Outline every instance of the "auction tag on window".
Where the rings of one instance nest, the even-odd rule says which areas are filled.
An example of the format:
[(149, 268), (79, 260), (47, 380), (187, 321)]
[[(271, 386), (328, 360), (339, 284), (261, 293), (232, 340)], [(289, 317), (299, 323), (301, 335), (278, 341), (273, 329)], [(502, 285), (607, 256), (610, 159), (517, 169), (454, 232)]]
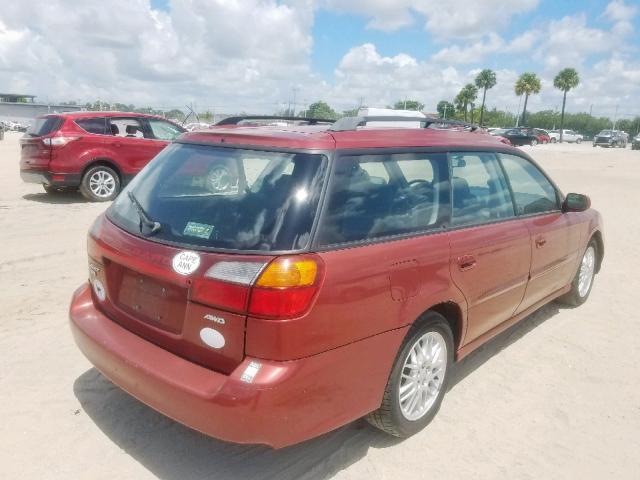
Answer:
[(211, 235), (214, 230), (214, 226), (190, 221), (187, 224), (182, 235), (195, 237), (206, 239), (210, 239)]

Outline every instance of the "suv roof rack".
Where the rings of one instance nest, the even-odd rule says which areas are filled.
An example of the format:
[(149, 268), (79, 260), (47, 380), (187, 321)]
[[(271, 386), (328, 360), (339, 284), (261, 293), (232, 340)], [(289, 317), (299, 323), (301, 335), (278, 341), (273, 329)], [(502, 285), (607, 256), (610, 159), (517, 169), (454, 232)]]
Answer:
[(422, 128), (428, 128), (432, 125), (441, 125), (445, 128), (448, 126), (456, 126), (468, 128), (472, 131), (478, 130), (478, 126), (464, 121), (448, 119), (444, 119), (436, 117), (418, 116), (413, 117), (407, 116), (358, 116), (354, 117), (344, 117), (336, 121), (328, 130), (337, 132), (342, 131), (350, 131), (355, 130), (361, 126), (365, 126), (369, 122), (420, 122)]
[(311, 118), (288, 116), (253, 115), (244, 115), (242, 116), (235, 116), (226, 118), (221, 120), (215, 124), (216, 126), (227, 125), (237, 125), (246, 120), (271, 120), (275, 121), (280, 120), (305, 122), (309, 125), (326, 124), (333, 124), (336, 120), (317, 118)]

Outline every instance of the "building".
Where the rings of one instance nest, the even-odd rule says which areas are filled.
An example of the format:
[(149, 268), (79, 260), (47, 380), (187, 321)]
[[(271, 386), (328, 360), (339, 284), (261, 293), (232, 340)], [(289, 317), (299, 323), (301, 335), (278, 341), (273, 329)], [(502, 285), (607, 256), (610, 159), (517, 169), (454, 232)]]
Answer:
[(0, 93), (0, 120), (15, 122), (27, 125), (36, 117), (44, 114), (74, 111), (78, 111), (83, 108), (78, 105), (61, 105), (35, 102), (36, 96), (27, 94), (5, 93)]

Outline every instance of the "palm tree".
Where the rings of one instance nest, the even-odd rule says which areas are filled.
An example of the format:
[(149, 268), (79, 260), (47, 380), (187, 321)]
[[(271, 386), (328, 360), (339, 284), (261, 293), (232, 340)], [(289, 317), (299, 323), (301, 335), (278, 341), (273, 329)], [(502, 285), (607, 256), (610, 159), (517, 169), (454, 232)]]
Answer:
[(481, 127), (483, 124), (483, 117), (487, 90), (492, 88), (497, 84), (496, 76), (495, 72), (490, 69), (483, 69), (477, 76), (475, 80), (475, 84), (478, 88), (483, 90), (482, 105), (481, 103), (480, 121), (479, 123)]
[(478, 94), (478, 89), (473, 84), (469, 83), (463, 87), (457, 96), (455, 101), (459, 109), (462, 109), (464, 113), (464, 120), (467, 121), (468, 109), (468, 105), (473, 103), (476, 99)]
[(526, 127), (526, 111), (528, 99), (530, 95), (539, 93), (541, 89), (541, 84), (540, 80), (535, 73), (525, 72), (518, 79), (515, 85), (515, 92), (517, 96), (525, 95), (525, 99), (522, 117), (522, 125)]
[(563, 142), (563, 133), (565, 109), (567, 92), (572, 89), (578, 86), (580, 80), (577, 71), (573, 68), (565, 68), (559, 72), (554, 79), (554, 86), (558, 89), (563, 91), (563, 99), (561, 117), (559, 142)]

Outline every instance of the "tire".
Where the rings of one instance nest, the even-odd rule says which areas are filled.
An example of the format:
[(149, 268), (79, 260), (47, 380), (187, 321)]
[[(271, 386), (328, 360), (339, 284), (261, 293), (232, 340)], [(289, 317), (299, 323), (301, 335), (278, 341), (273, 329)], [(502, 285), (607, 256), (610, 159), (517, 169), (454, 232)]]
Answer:
[[(418, 432), (431, 422), (437, 413), (448, 386), (453, 360), (453, 336), (450, 328), (443, 316), (435, 312), (427, 312), (410, 329), (400, 348), (389, 377), (380, 407), (366, 417), (367, 421), (380, 430), (397, 437), (408, 437)], [(419, 342), (432, 342), (431, 350), (439, 361), (435, 363), (425, 358), (421, 360), (416, 357), (414, 349), (419, 348)], [(415, 369), (408, 366), (411, 361), (424, 367)], [(401, 388), (406, 390), (402, 393), (408, 396), (401, 401)], [(417, 398), (417, 404), (412, 408), (412, 402)]]
[(551, 138), (550, 142), (554, 144), (557, 142), (556, 138)]
[(571, 284), (571, 290), (559, 299), (562, 303), (573, 306), (578, 306), (586, 302), (590, 294), (593, 284), (597, 262), (598, 250), (597, 244), (595, 240), (591, 239), (583, 255), (582, 259), (575, 276)]
[(579, 138), (577, 139), (576, 140), (576, 144), (580, 144), (582, 141), (583, 140)]
[(101, 202), (113, 200), (119, 193), (121, 184), (118, 174), (111, 168), (103, 165), (99, 165), (89, 168), (85, 173), (81, 181), (80, 191), (84, 197), (93, 202)]
[(532, 139), (531, 142), (531, 146), (535, 146), (538, 145), (538, 140), (536, 139)]
[(546, 144), (549, 142), (547, 140), (542, 140), (544, 141), (541, 143)]

